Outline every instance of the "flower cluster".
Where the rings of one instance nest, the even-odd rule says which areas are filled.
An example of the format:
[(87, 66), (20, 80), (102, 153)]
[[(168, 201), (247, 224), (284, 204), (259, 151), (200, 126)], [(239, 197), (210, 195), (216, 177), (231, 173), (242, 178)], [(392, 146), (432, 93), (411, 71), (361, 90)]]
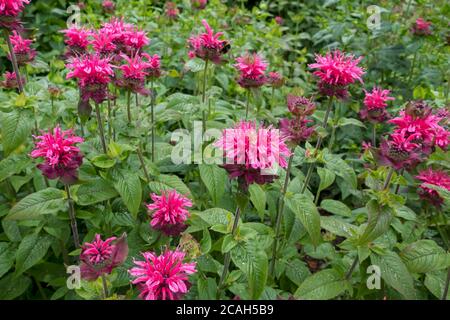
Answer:
[(114, 268), (124, 263), (128, 255), (127, 237), (125, 233), (119, 238), (113, 237), (109, 238), (104, 241), (102, 240), (100, 235), (96, 234), (94, 240), (90, 243), (86, 243), (82, 246), (82, 250), (80, 256), (81, 265), (80, 268), (82, 278), (91, 281), (95, 280), (103, 274), (110, 274)]
[(413, 25), (411, 31), (413, 34), (421, 36), (425, 35), (429, 35), (432, 33), (431, 28), (431, 22), (426, 21), (422, 18), (418, 18)]
[(169, 250), (165, 250), (160, 256), (153, 252), (143, 252), (144, 261), (134, 261), (135, 266), (129, 272), (131, 276), (135, 278), (132, 283), (138, 286), (141, 298), (147, 300), (178, 300), (182, 298), (184, 294), (188, 292), (190, 285), (188, 279), (189, 275), (196, 273), (196, 262), (184, 263), (185, 253), (178, 250), (173, 251)]
[(173, 20), (177, 19), (180, 12), (178, 8), (177, 7), (176, 3), (172, 2), (167, 2), (165, 6), (165, 13), (166, 17)]
[[(16, 75), (14, 72), (10, 72), (6, 71), (4, 75), (4, 80), (2, 81), (0, 81), (0, 87), (2, 87), (6, 89), (14, 89), (18, 88), (18, 83)], [(23, 84), (25, 84), (25, 79), (21, 78), (22, 85)]]
[(364, 90), (365, 94), (364, 103), (364, 108), (360, 112), (360, 116), (362, 119), (370, 121), (374, 123), (381, 123), (387, 120), (390, 116), (386, 109), (387, 105), (387, 101), (392, 101), (396, 99), (389, 96), (390, 92), (389, 90), (382, 89), (375, 86), (371, 92)]
[(22, 12), (26, 4), (29, 4), (31, 0), (0, 0), (0, 26), (8, 29), (12, 29), (18, 26), (17, 16)]
[(189, 39), (189, 45), (191, 50), (189, 56), (195, 56), (201, 59), (211, 61), (216, 64), (222, 63), (222, 55), (227, 52), (229, 45), (228, 41), (218, 39), (224, 34), (221, 32), (215, 33), (206, 21), (207, 20), (202, 20), (202, 23), (206, 30), (206, 33), (203, 33), (197, 36), (194, 36)]
[(102, 7), (104, 12), (108, 14), (113, 14), (115, 10), (115, 3), (113, 1), (109, 0), (104, 0), (102, 3)]
[[(19, 66), (24, 65), (33, 61), (36, 55), (36, 51), (30, 45), (34, 42), (28, 39), (24, 39), (17, 31), (13, 31), (13, 33), (10, 37), (11, 42), (13, 49), (15, 55)], [(11, 60), (10, 56), (7, 57)]]
[(288, 108), (291, 113), (293, 117), (292, 119), (285, 118), (280, 120), (280, 128), (282, 135), (286, 137), (290, 141), (297, 145), (309, 139), (314, 132), (315, 128), (307, 125), (314, 122), (306, 117), (313, 115), (316, 108), (314, 103), (310, 100), (304, 97), (297, 96), (293, 95), (288, 95), (287, 100)]
[(87, 52), (87, 49), (90, 43), (90, 36), (92, 36), (92, 31), (83, 27), (73, 26), (67, 29), (61, 31), (66, 36), (64, 41), (67, 47), (68, 51), (66, 55), (70, 57), (70, 56), (74, 56), (83, 54)]
[(269, 72), (268, 74), (267, 81), (270, 86), (274, 88), (279, 88), (283, 86), (285, 82), (285, 80), (283, 76), (280, 73), (276, 72)]
[(161, 231), (165, 234), (171, 236), (177, 236), (187, 228), (185, 222), (189, 215), (187, 208), (193, 205), (191, 201), (186, 197), (178, 193), (174, 190), (167, 191), (163, 191), (160, 197), (154, 193), (150, 195), (154, 203), (146, 205), (148, 209), (152, 214), (151, 226), (155, 229)]
[(327, 96), (335, 96), (338, 98), (344, 98), (348, 96), (348, 92), (347, 87), (357, 81), (362, 82), (362, 75), (366, 72), (358, 65), (362, 58), (356, 58), (352, 55), (348, 55), (338, 50), (334, 51), (323, 56), (316, 54), (315, 63), (308, 65), (312, 69), (318, 69), (312, 73), (319, 78), (319, 83), (318, 88), (321, 93)]
[(280, 135), (278, 130), (271, 127), (266, 128), (261, 125), (258, 129), (255, 122), (251, 122), (241, 121), (233, 128), (224, 130), (220, 139), (216, 141), (215, 146), (222, 149), (225, 162), (223, 166), (229, 173), (230, 179), (237, 178), (242, 189), (246, 190), (250, 184), (254, 183), (261, 184), (270, 183), (275, 179), (277, 166), (285, 168), (288, 165), (286, 160), (291, 154), (285, 142), (287, 138)]
[(145, 81), (148, 75), (147, 70), (151, 68), (151, 65), (145, 61), (138, 55), (131, 57), (125, 56), (127, 55), (122, 55), (122, 57), (125, 62), (126, 63), (117, 68), (122, 72), (119, 76), (116, 73), (116, 83), (119, 87), (123, 87), (136, 93), (144, 95), (148, 95), (150, 93), (145, 88)]
[(79, 149), (76, 144), (84, 142), (83, 138), (74, 135), (72, 130), (63, 131), (58, 125), (53, 130), (36, 137), (35, 149), (31, 153), (31, 157), (36, 158), (44, 158), (45, 161), (37, 166), (47, 178), (52, 179), (60, 178), (61, 181), (66, 184), (70, 184), (77, 180), (78, 174), (78, 169), (82, 163), (83, 157)]
[(437, 207), (441, 207), (444, 201), (437, 191), (426, 185), (433, 185), (444, 189), (450, 191), (450, 176), (444, 171), (438, 170), (434, 170), (430, 168), (429, 169), (421, 171), (416, 178), (423, 183), (419, 186), (418, 193), (423, 200), (429, 201), (433, 205)]
[(260, 87), (266, 83), (267, 79), (265, 73), (267, 67), (267, 63), (256, 53), (251, 54), (249, 53), (236, 59), (237, 63), (235, 66), (240, 73), (238, 80), (239, 85), (244, 88), (256, 88)]

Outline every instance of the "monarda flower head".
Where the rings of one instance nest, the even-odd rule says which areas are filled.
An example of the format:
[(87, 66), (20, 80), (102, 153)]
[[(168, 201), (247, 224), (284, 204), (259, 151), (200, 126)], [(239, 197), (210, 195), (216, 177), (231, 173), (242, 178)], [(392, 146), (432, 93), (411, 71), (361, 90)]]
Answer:
[(36, 166), (49, 179), (55, 179), (59, 178), (64, 184), (70, 184), (76, 181), (78, 177), (78, 169), (82, 163), (83, 157), (79, 149), (76, 144), (84, 142), (83, 138), (74, 135), (72, 130), (64, 131), (58, 126), (52, 130), (39, 136), (33, 137), (36, 139), (35, 148), (30, 154), (32, 158), (43, 158), (44, 162)]
[(2, 27), (8, 29), (12, 29), (18, 27), (19, 23), (17, 19), (18, 15), (22, 12), (26, 4), (29, 4), (31, 0), (0, 0), (0, 28)]
[(209, 0), (191, 0), (191, 5), (193, 9), (202, 10), (206, 8), (208, 1)]
[(113, 34), (109, 33), (108, 33), (97, 32), (92, 34), (92, 36), (93, 40), (91, 42), (94, 49), (97, 53), (104, 57), (110, 56), (114, 54), (116, 51), (116, 46), (114, 43), (115, 38)]
[(333, 53), (328, 53), (324, 56), (316, 55), (316, 62), (308, 66), (312, 69), (318, 69), (312, 73), (319, 78), (319, 91), (323, 94), (329, 96), (335, 96), (339, 98), (345, 98), (348, 94), (347, 87), (357, 81), (363, 82), (361, 78), (365, 71), (360, 67), (358, 65), (362, 58), (363, 57), (356, 58), (352, 55), (348, 55), (336, 49)]
[(126, 34), (134, 30), (134, 26), (131, 24), (125, 23), (123, 19), (113, 18), (109, 22), (103, 23), (101, 29), (97, 32), (108, 34), (111, 38), (113, 43), (116, 47), (116, 53), (119, 54), (124, 53), (128, 53), (129, 49), (128, 48), (128, 43), (130, 39), (129, 35)]
[(314, 121), (307, 119), (303, 117), (296, 117), (292, 119), (284, 118), (280, 120), (280, 126), (281, 134), (288, 140), (292, 142), (296, 145), (298, 145), (303, 142), (308, 140), (314, 132), (315, 128), (311, 126), (307, 126)]
[(283, 86), (285, 82), (285, 80), (283, 76), (280, 73), (276, 72), (269, 72), (268, 74), (267, 81), (270, 86), (274, 88), (279, 88)]
[(230, 179), (237, 178), (241, 189), (246, 190), (250, 184), (255, 183), (260, 184), (271, 183), (277, 177), (276, 172), (277, 166), (285, 168), (288, 165), (286, 160), (291, 154), (285, 142), (286, 137), (281, 136), (278, 130), (271, 127), (266, 128), (263, 126), (257, 127), (255, 122), (251, 122), (241, 121), (233, 128), (224, 130), (220, 138), (214, 145), (222, 150), (225, 163), (223, 166), (229, 173)]
[(115, 10), (115, 6), (116, 7), (114, 2), (110, 0), (104, 0), (102, 3), (102, 7), (104, 12), (108, 14), (113, 14)]
[(190, 56), (195, 56), (201, 59), (211, 61), (216, 64), (222, 63), (222, 55), (226, 53), (229, 49), (229, 45), (228, 41), (218, 39), (223, 35), (222, 31), (214, 34), (214, 32), (205, 20), (202, 20), (202, 23), (206, 30), (206, 32), (194, 37), (191, 37), (189, 40), (190, 50), (191, 48)]
[(169, 236), (177, 236), (187, 228), (185, 222), (189, 216), (188, 207), (192, 207), (192, 202), (186, 197), (178, 193), (174, 190), (167, 191), (163, 191), (160, 197), (153, 193), (151, 196), (153, 203), (147, 205), (148, 210), (152, 213), (151, 225), (154, 229), (162, 231), (165, 234)]
[[(14, 72), (10, 72), (6, 71), (4, 75), (4, 80), (2, 81), (0, 81), (0, 87), (2, 87), (6, 89), (17, 89), (18, 87), (18, 83), (16, 75)], [(25, 79), (21, 78), (22, 85), (25, 84)]]
[(165, 6), (165, 13), (166, 17), (172, 20), (173, 20), (177, 19), (180, 12), (178, 8), (177, 7), (176, 3), (172, 2), (167, 2)]
[(434, 170), (430, 168), (422, 171), (415, 177), (422, 182), (417, 191), (421, 198), (429, 202), (433, 205), (439, 208), (443, 205), (444, 200), (437, 191), (427, 186), (427, 184), (436, 186), (444, 189), (450, 191), (450, 176), (444, 171), (438, 170)]
[(147, 77), (150, 80), (158, 78), (161, 76), (161, 59), (159, 55), (155, 54), (152, 56), (146, 53), (142, 53), (141, 55), (145, 60), (147, 67), (144, 71), (148, 74)]
[(305, 117), (306, 116), (310, 116), (315, 112), (316, 108), (315, 104), (309, 99), (301, 96), (291, 95), (293, 94), (288, 94), (287, 99), (287, 105), (290, 112), (296, 117), (301, 116)]
[(132, 28), (124, 32), (124, 42), (126, 46), (126, 53), (130, 55), (135, 54), (141, 51), (143, 47), (147, 46), (150, 42), (150, 40), (147, 36), (146, 32), (138, 29), (135, 27)]
[(235, 66), (240, 73), (238, 80), (239, 85), (244, 88), (256, 88), (260, 87), (266, 83), (267, 79), (265, 75), (265, 72), (267, 68), (267, 63), (256, 53), (251, 54), (249, 53), (236, 59), (237, 63)]
[(386, 109), (387, 105), (387, 101), (395, 100), (395, 98), (389, 96), (390, 91), (376, 87), (370, 92), (364, 90), (365, 94), (364, 103), (364, 108), (361, 110), (360, 115), (362, 119), (366, 119), (372, 122), (376, 123), (380, 123), (386, 121), (390, 116)]
[(93, 33), (92, 31), (83, 27), (72, 26), (68, 29), (60, 31), (64, 33), (65, 37), (64, 41), (67, 46), (68, 50), (67, 52), (67, 56), (74, 56), (81, 55), (87, 53), (87, 50), (90, 43), (90, 37)]
[[(32, 40), (22, 38), (20, 34), (17, 31), (13, 31), (13, 35), (10, 36), (11, 43), (13, 48), (13, 51), (16, 57), (18, 65), (24, 65), (33, 61), (36, 55), (36, 51), (32, 48), (31, 49)], [(7, 57), (11, 60), (10, 56)]]
[(389, 166), (397, 170), (403, 169), (410, 170), (419, 164), (423, 159), (423, 155), (419, 144), (413, 142), (418, 138), (416, 133), (408, 136), (405, 132), (395, 132), (390, 135), (388, 139), (381, 142), (380, 149), (377, 156), (381, 164), (384, 165)]
[(114, 268), (124, 263), (128, 255), (127, 236), (125, 232), (120, 238), (112, 237), (103, 241), (100, 235), (96, 234), (94, 239), (92, 242), (82, 245), (80, 257), (81, 265), (80, 269), (82, 278), (90, 281), (94, 281), (103, 274), (110, 274)]
[(153, 252), (143, 252), (144, 261), (134, 261), (135, 267), (129, 270), (130, 275), (135, 279), (131, 282), (136, 285), (140, 291), (140, 297), (145, 300), (179, 300), (187, 293), (190, 287), (189, 276), (197, 272), (195, 262), (187, 263), (183, 262), (186, 254), (178, 250), (172, 251), (167, 249), (159, 256)]
[(148, 74), (146, 70), (151, 66), (146, 62), (138, 55), (130, 57), (124, 54), (120, 56), (124, 59), (125, 63), (118, 68), (121, 72), (121, 76), (117, 77), (116, 84), (127, 89), (140, 94), (144, 95), (148, 95), (150, 93), (145, 88), (145, 81)]
[(80, 88), (82, 96), (82, 99), (86, 101), (90, 99), (94, 100), (98, 104), (102, 103), (107, 97), (107, 86), (114, 74), (112, 67), (110, 63), (110, 58), (105, 57), (103, 58), (96, 54), (89, 55), (85, 55), (80, 57), (72, 58), (70, 62), (66, 67), (72, 70), (67, 75), (67, 79), (73, 78), (77, 78)]
[(425, 35), (429, 35), (432, 33), (431, 28), (431, 22), (426, 21), (422, 18), (417, 18), (411, 29), (411, 32), (416, 35), (422, 36)]

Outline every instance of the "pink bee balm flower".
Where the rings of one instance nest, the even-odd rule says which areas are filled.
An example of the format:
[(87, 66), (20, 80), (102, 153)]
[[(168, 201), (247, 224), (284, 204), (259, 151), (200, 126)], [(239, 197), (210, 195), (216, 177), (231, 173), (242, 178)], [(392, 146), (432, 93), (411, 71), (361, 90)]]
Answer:
[(143, 95), (148, 95), (148, 92), (145, 88), (145, 81), (148, 74), (146, 71), (150, 66), (149, 63), (145, 62), (140, 56), (136, 55), (133, 57), (129, 57), (125, 55), (120, 56), (125, 60), (125, 64), (124, 64), (118, 68), (122, 73), (116, 82), (120, 86), (128, 89), (134, 92), (139, 93)]
[(218, 64), (222, 61), (221, 56), (227, 51), (229, 46), (228, 41), (218, 39), (224, 34), (221, 32), (214, 34), (214, 32), (205, 20), (201, 20), (206, 30), (206, 33), (203, 33), (195, 37), (191, 37), (189, 40), (189, 44), (191, 49), (191, 52), (200, 59), (212, 61), (213, 63)]
[(431, 28), (431, 22), (428, 22), (426, 21), (422, 18), (418, 18), (415, 22), (415, 24), (413, 25), (411, 30), (413, 34), (418, 35), (429, 35), (432, 33)]
[[(2, 87), (8, 89), (14, 89), (18, 88), (18, 83), (16, 75), (14, 72), (10, 72), (6, 71), (4, 75), (4, 81), (0, 81), (0, 87)], [(22, 79), (21, 80), (22, 84), (25, 84), (25, 79), (20, 78)]]
[(428, 201), (432, 204), (437, 207), (441, 207), (444, 201), (437, 191), (427, 186), (427, 184), (436, 186), (444, 189), (450, 191), (450, 177), (445, 171), (435, 170), (430, 168), (420, 172), (416, 178), (420, 180), (422, 183), (419, 187), (418, 192), (421, 198)]
[(68, 53), (69, 56), (83, 54), (87, 52), (87, 49), (90, 42), (90, 36), (94, 33), (90, 30), (82, 27), (72, 26), (71, 28), (61, 31), (65, 36), (65, 43), (68, 47), (69, 52)]
[(275, 22), (279, 25), (283, 25), (284, 21), (284, 19), (282, 17), (278, 16), (276, 16), (274, 20), (275, 20)]
[(202, 10), (206, 8), (208, 1), (209, 0), (191, 0), (191, 4), (192, 8), (199, 10)]
[(390, 135), (389, 139), (381, 142), (380, 151), (378, 154), (378, 158), (381, 164), (389, 166), (397, 170), (401, 169), (405, 169), (409, 170), (413, 168), (422, 161), (422, 153), (420, 147), (420, 145), (414, 142), (418, 138), (416, 133), (408, 136), (403, 132), (395, 132)]
[(29, 4), (31, 0), (0, 0), (0, 28), (3, 27), (7, 29), (16, 28), (19, 24), (17, 20), (17, 16), (22, 12), (26, 4)]
[(347, 91), (346, 87), (356, 81), (363, 82), (361, 78), (365, 71), (360, 67), (358, 65), (362, 58), (363, 57), (356, 58), (352, 55), (347, 55), (336, 49), (333, 53), (328, 53), (324, 56), (316, 55), (316, 63), (311, 64), (308, 66), (312, 69), (318, 69), (312, 73), (320, 79), (319, 88), (322, 93), (329, 96), (335, 96), (342, 98), (347, 95)]
[(385, 122), (390, 116), (388, 112), (385, 109), (387, 105), (387, 101), (395, 100), (395, 98), (389, 96), (390, 91), (375, 87), (371, 92), (364, 90), (365, 93), (364, 106), (360, 113), (361, 118), (377, 123)]
[(148, 75), (147, 77), (151, 79), (159, 78), (161, 75), (161, 59), (159, 55), (155, 54), (152, 56), (146, 53), (142, 53), (142, 57), (146, 59), (147, 67), (147, 69), (145, 70)]
[(126, 54), (129, 50), (127, 47), (127, 43), (129, 40), (129, 36), (127, 36), (127, 33), (133, 30), (134, 26), (126, 23), (121, 19), (116, 18), (112, 18), (110, 22), (104, 23), (98, 33), (104, 33), (110, 35), (113, 43), (116, 47), (116, 53), (120, 54), (121, 52)]
[(288, 94), (287, 99), (287, 103), (289, 111), (295, 116), (310, 116), (315, 112), (316, 108), (315, 104), (309, 99), (301, 96), (297, 96), (290, 94)]
[(100, 235), (96, 233), (94, 241), (90, 243), (86, 243), (81, 247), (82, 251), (80, 255), (81, 265), (81, 274), (82, 278), (90, 281), (94, 281), (103, 274), (110, 274), (114, 268), (124, 263), (128, 255), (127, 236), (125, 232), (120, 238), (113, 237), (109, 238), (104, 241), (102, 240)]
[(145, 31), (142, 31), (135, 28), (131, 28), (133, 29), (124, 32), (124, 42), (127, 47), (127, 53), (129, 54), (139, 52), (143, 47), (148, 45), (150, 42), (149, 38), (147, 36)]
[(172, 2), (167, 2), (165, 8), (165, 15), (170, 19), (176, 19), (180, 13), (178, 8), (177, 7), (176, 3)]
[(267, 79), (269, 85), (275, 88), (279, 88), (283, 86), (285, 81), (284, 77), (279, 73), (277, 72), (269, 72)]
[(96, 54), (91, 55), (86, 55), (79, 57), (73, 58), (67, 66), (71, 70), (67, 75), (67, 79), (74, 78), (78, 79), (80, 88), (82, 93), (82, 97), (85, 101), (92, 99), (98, 104), (104, 101), (107, 97), (107, 85), (111, 80), (111, 78), (114, 74), (112, 67), (110, 63), (110, 58), (103, 58)]
[(77, 180), (78, 174), (77, 170), (82, 163), (83, 157), (79, 149), (76, 144), (84, 142), (83, 138), (74, 135), (72, 130), (63, 131), (59, 126), (40, 136), (33, 136), (37, 140), (35, 143), (35, 148), (30, 154), (32, 158), (43, 158), (45, 162), (37, 166), (47, 178), (52, 179), (60, 178), (63, 183), (68, 184), (72, 183)]
[(93, 34), (92, 35), (93, 39), (91, 43), (95, 51), (101, 55), (102, 56), (109, 56), (116, 52), (116, 46), (114, 43), (115, 38), (113, 34), (109, 33), (98, 32)]
[(188, 276), (197, 272), (195, 262), (188, 263), (184, 263), (185, 253), (178, 250), (173, 251), (169, 250), (165, 250), (162, 254), (158, 256), (153, 252), (143, 252), (144, 261), (134, 261), (135, 266), (129, 272), (131, 276), (135, 278), (132, 283), (137, 285), (140, 291), (140, 298), (147, 300), (179, 300), (188, 292), (190, 285), (188, 280)]
[(315, 131), (315, 127), (308, 127), (308, 124), (314, 121), (307, 119), (303, 117), (297, 117), (293, 119), (284, 118), (280, 120), (280, 128), (282, 135), (286, 137), (290, 141), (297, 145), (298, 145), (302, 142), (307, 141)]
[(265, 75), (265, 72), (267, 68), (267, 64), (258, 54), (254, 53), (255, 54), (247, 54), (236, 59), (237, 63), (235, 66), (240, 73), (240, 78), (239, 76), (238, 83), (244, 88), (255, 88), (260, 87), (266, 83), (267, 79)]
[[(33, 61), (36, 55), (36, 51), (31, 48), (32, 40), (22, 38), (20, 34), (13, 30), (13, 35), (10, 36), (11, 43), (13, 47), (13, 51), (16, 57), (18, 65), (24, 65)], [(7, 57), (11, 60), (10, 56)]]
[(292, 155), (285, 142), (287, 138), (280, 136), (279, 131), (270, 127), (266, 128), (261, 125), (258, 129), (255, 122), (248, 122), (242, 121), (236, 125), (233, 129), (225, 129), (218, 141), (216, 141), (215, 146), (222, 149), (225, 162), (223, 166), (229, 173), (231, 179), (237, 178), (241, 187), (246, 190), (250, 184), (254, 183), (263, 184), (272, 182), (276, 176), (274, 169), (278, 166), (285, 168), (287, 164), (286, 158)]
[(152, 216), (151, 225), (153, 228), (161, 231), (168, 236), (176, 236), (185, 230), (187, 226), (184, 223), (189, 216), (189, 212), (186, 208), (193, 206), (192, 202), (186, 197), (178, 193), (174, 190), (163, 191), (160, 197), (154, 193), (150, 195), (154, 203), (147, 205), (148, 210), (153, 213)]
[(115, 3), (113, 1), (109, 0), (104, 0), (102, 3), (102, 7), (104, 12), (109, 14), (113, 14), (115, 10)]

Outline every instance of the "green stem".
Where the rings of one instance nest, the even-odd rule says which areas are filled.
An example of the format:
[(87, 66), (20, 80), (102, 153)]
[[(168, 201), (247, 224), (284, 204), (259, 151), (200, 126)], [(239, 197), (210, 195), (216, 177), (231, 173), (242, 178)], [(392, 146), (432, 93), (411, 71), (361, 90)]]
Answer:
[(103, 299), (107, 299), (108, 297), (108, 288), (105, 274), (102, 274), (101, 276), (102, 280), (103, 290)]
[(245, 118), (247, 121), (249, 112), (250, 100), (250, 93), (251, 93), (250, 89), (247, 89), (246, 102), (246, 114)]
[(376, 148), (377, 140), (377, 128), (376, 123), (373, 123), (372, 132), (372, 145), (375, 149)]
[(441, 300), (447, 300), (448, 292), (449, 292), (450, 276), (450, 268), (448, 268), (446, 281), (445, 284), (443, 294)]
[(77, 249), (80, 247), (80, 243), (77, 225), (74, 204), (73, 198), (72, 200), (70, 189), (68, 185), (65, 185), (65, 190), (67, 195), (67, 199), (69, 206), (69, 215), (72, 232), (74, 244)]
[(290, 178), (290, 174), (293, 161), (294, 155), (293, 152), (291, 156), (290, 156), (285, 179), (282, 191), (279, 200), (279, 206), (276, 217), (275, 230), (275, 235), (274, 242), (272, 250), (272, 257), (269, 268), (269, 275), (272, 275), (273, 278), (275, 278), (273, 274), (276, 260), (277, 256), (278, 244), (280, 239), (281, 231), (281, 225), (285, 202), (285, 197)]
[(205, 63), (205, 65), (203, 77), (203, 81), (202, 98), (202, 105), (203, 103), (202, 109), (203, 107), (202, 116), (203, 132), (207, 131), (206, 130), (206, 112), (204, 109), (206, 101), (206, 94), (207, 76), (207, 72), (209, 61), (210, 60), (206, 60)]
[[(315, 163), (311, 163), (306, 176), (303, 187), (302, 186), (301, 194), (305, 193), (305, 192), (309, 185), (315, 167)], [(330, 97), (329, 100), (328, 106), (326, 112), (323, 122), (322, 126), (326, 129), (327, 127), (328, 121), (331, 111), (333, 105), (334, 97)], [(314, 158), (317, 154), (322, 144), (323, 140), (324, 139), (320, 136), (319, 135), (316, 145), (314, 154)]]
[(12, 44), (10, 38), (10, 34), (9, 32), (5, 27), (4, 32), (4, 36), (7, 43), (10, 54), (11, 60), (13, 67), (14, 72), (15, 72), (18, 85), (18, 87), (19, 93), (23, 93), (24, 91), (22, 80), (19, 69), (16, 56), (14, 52)]
[[(397, 184), (395, 190), (394, 194), (398, 194), (400, 189), (400, 184)], [(404, 169), (401, 169), (400, 173), (399, 174), (401, 177), (404, 173)]]
[[(228, 252), (224, 255), (224, 265), (222, 274), (219, 281), (217, 292), (217, 298), (221, 297), (220, 296), (221, 291), (223, 288), (224, 282), (226, 278), (228, 273), (231, 260), (231, 254), (232, 253)], [(241, 212), (239, 205), (238, 205), (236, 210), (232, 229), (231, 234), (233, 238), (234, 238), (236, 234), (239, 221)]]
[(113, 130), (112, 125), (113, 127), (112, 121), (112, 117), (111, 102), (109, 98), (107, 102), (107, 106), (108, 124), (108, 133), (109, 141), (112, 141), (113, 139)]
[(151, 144), (151, 159), (153, 163), (155, 160), (155, 121), (154, 108), (155, 104), (156, 94), (154, 90), (154, 81), (152, 78), (151, 83), (151, 122), (152, 128), (151, 133), (152, 131)]
[(101, 142), (103, 150), (103, 151), (106, 155), (107, 151), (107, 147), (104, 132), (103, 124), (100, 111), (100, 107), (99, 104), (96, 103), (95, 107), (98, 126), (100, 137)]
[(394, 173), (395, 171), (395, 169), (394, 168), (390, 168), (384, 184), (383, 189), (384, 190), (388, 190)]
[(131, 110), (131, 90), (128, 90), (127, 93), (127, 112), (128, 124), (130, 125), (132, 121)]
[(147, 170), (144, 159), (141, 148), (140, 144), (137, 149), (137, 152), (140, 163), (144, 173), (146, 179), (148, 184), (150, 181), (150, 177)]
[(347, 280), (350, 280), (351, 276), (355, 269), (358, 264), (359, 259), (357, 254), (351, 266), (347, 272), (345, 276), (346, 281)]

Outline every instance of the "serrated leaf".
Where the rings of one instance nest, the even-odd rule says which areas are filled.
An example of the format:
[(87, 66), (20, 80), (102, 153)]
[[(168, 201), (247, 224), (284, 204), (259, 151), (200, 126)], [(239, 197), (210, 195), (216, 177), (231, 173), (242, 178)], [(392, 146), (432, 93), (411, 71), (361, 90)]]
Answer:
[(290, 210), (294, 212), (296, 216), (304, 226), (308, 233), (311, 238), (313, 244), (317, 246), (321, 240), (320, 215), (317, 208), (313, 202), (308, 196), (301, 194), (296, 194), (295, 196), (286, 199), (286, 204)]
[(50, 236), (40, 236), (37, 234), (31, 234), (24, 237), (17, 250), (16, 257), (16, 276), (21, 274), (36, 264), (44, 257), (48, 250), (52, 242)]
[(136, 218), (138, 212), (141, 204), (142, 198), (142, 189), (140, 180), (138, 174), (127, 170), (115, 169), (117, 170), (112, 170), (111, 174), (113, 178), (113, 183), (114, 187), (121, 197), (124, 203), (132, 215)]
[(311, 273), (308, 268), (304, 262), (298, 259), (295, 259), (295, 260), (287, 262), (286, 265), (286, 275), (294, 284), (299, 285), (308, 277)]
[(357, 189), (357, 178), (355, 172), (345, 161), (338, 157), (334, 155), (330, 154), (326, 154), (324, 157), (325, 164), (327, 168), (338, 176), (344, 179), (353, 189)]
[(264, 218), (266, 205), (267, 200), (265, 191), (264, 191), (260, 185), (256, 184), (253, 184), (249, 186), (250, 200), (257, 211), (261, 219), (263, 219)]
[(440, 247), (432, 240), (419, 240), (419, 241), (412, 243), (401, 251), (400, 256), (402, 258), (410, 272), (415, 273), (425, 273), (445, 269), (450, 267), (450, 254)]
[(359, 245), (364, 245), (373, 241), (385, 233), (389, 229), (394, 213), (393, 209), (389, 207), (379, 205), (376, 200), (370, 200), (367, 205), (368, 215), (369, 216), (367, 225), (363, 233), (360, 237), (358, 241)]
[(332, 185), (335, 179), (335, 174), (331, 171), (325, 168), (322, 168), (320, 167), (316, 169), (320, 178), (319, 192), (320, 192), (326, 189)]
[(76, 192), (76, 203), (82, 206), (86, 206), (90, 205), (111, 199), (118, 195), (118, 192), (111, 185), (111, 183), (101, 178), (93, 180), (79, 186)]
[(27, 166), (31, 161), (30, 157), (27, 155), (15, 156), (17, 155), (12, 155), (0, 161), (0, 182), (20, 172), (27, 167)]
[(328, 199), (321, 201), (320, 207), (326, 211), (334, 214), (339, 215), (346, 217), (350, 217), (352, 213), (349, 207), (343, 203), (339, 201), (335, 200)]
[(156, 180), (149, 183), (149, 188), (154, 192), (159, 194), (163, 191), (171, 190), (175, 190), (179, 193), (191, 198), (191, 194), (190, 190), (182, 180), (178, 176), (172, 175), (160, 175), (154, 178)]
[[(426, 274), (425, 280), (424, 283), (427, 288), (436, 298), (441, 299), (442, 299), (444, 292), (445, 284), (446, 286), (447, 272), (445, 271), (438, 271), (434, 272), (431, 272)], [(447, 295), (446, 300), (450, 300), (450, 290), (449, 290)]]
[(9, 271), (12, 266), (13, 266), (15, 258), (15, 250), (13, 250), (13, 248), (11, 244), (5, 242), (1, 242), (0, 245), (0, 278)]
[(207, 189), (212, 199), (215, 206), (217, 206), (224, 193), (227, 180), (227, 174), (225, 170), (216, 165), (200, 164), (199, 169), (201, 178)]
[(344, 237), (348, 238), (351, 237), (357, 233), (357, 227), (340, 219), (339, 217), (329, 216), (322, 216), (320, 221), (321, 223), (321, 228), (322, 228), (338, 236)]
[(328, 300), (334, 298), (339, 295), (343, 293), (346, 289), (346, 283), (342, 275), (341, 275), (336, 271), (332, 269), (326, 269), (318, 272), (308, 278), (301, 284), (297, 290), (294, 295), (297, 298), (304, 300)]
[(0, 288), (2, 288), (0, 291), (0, 300), (12, 300), (18, 297), (24, 293), (31, 284), (30, 278), (23, 276), (17, 277), (12, 273), (0, 279)]
[(52, 214), (64, 208), (65, 202), (65, 192), (61, 190), (54, 188), (47, 188), (31, 194), (24, 198), (15, 205), (10, 211), (7, 217), (5, 217), (5, 220), (14, 220), (37, 219), (41, 218), (41, 215), (48, 214)]
[(26, 139), (30, 136), (31, 132), (31, 124), (30, 117), (27, 110), (16, 109), (11, 112), (7, 113), (1, 113), (0, 116), (1, 129), (3, 149), (6, 155), (8, 155), (26, 141)]
[(228, 225), (230, 221), (234, 218), (234, 216), (230, 211), (220, 208), (213, 208), (200, 212), (198, 212), (192, 213), (199, 217), (206, 222), (211, 226), (218, 225)]

